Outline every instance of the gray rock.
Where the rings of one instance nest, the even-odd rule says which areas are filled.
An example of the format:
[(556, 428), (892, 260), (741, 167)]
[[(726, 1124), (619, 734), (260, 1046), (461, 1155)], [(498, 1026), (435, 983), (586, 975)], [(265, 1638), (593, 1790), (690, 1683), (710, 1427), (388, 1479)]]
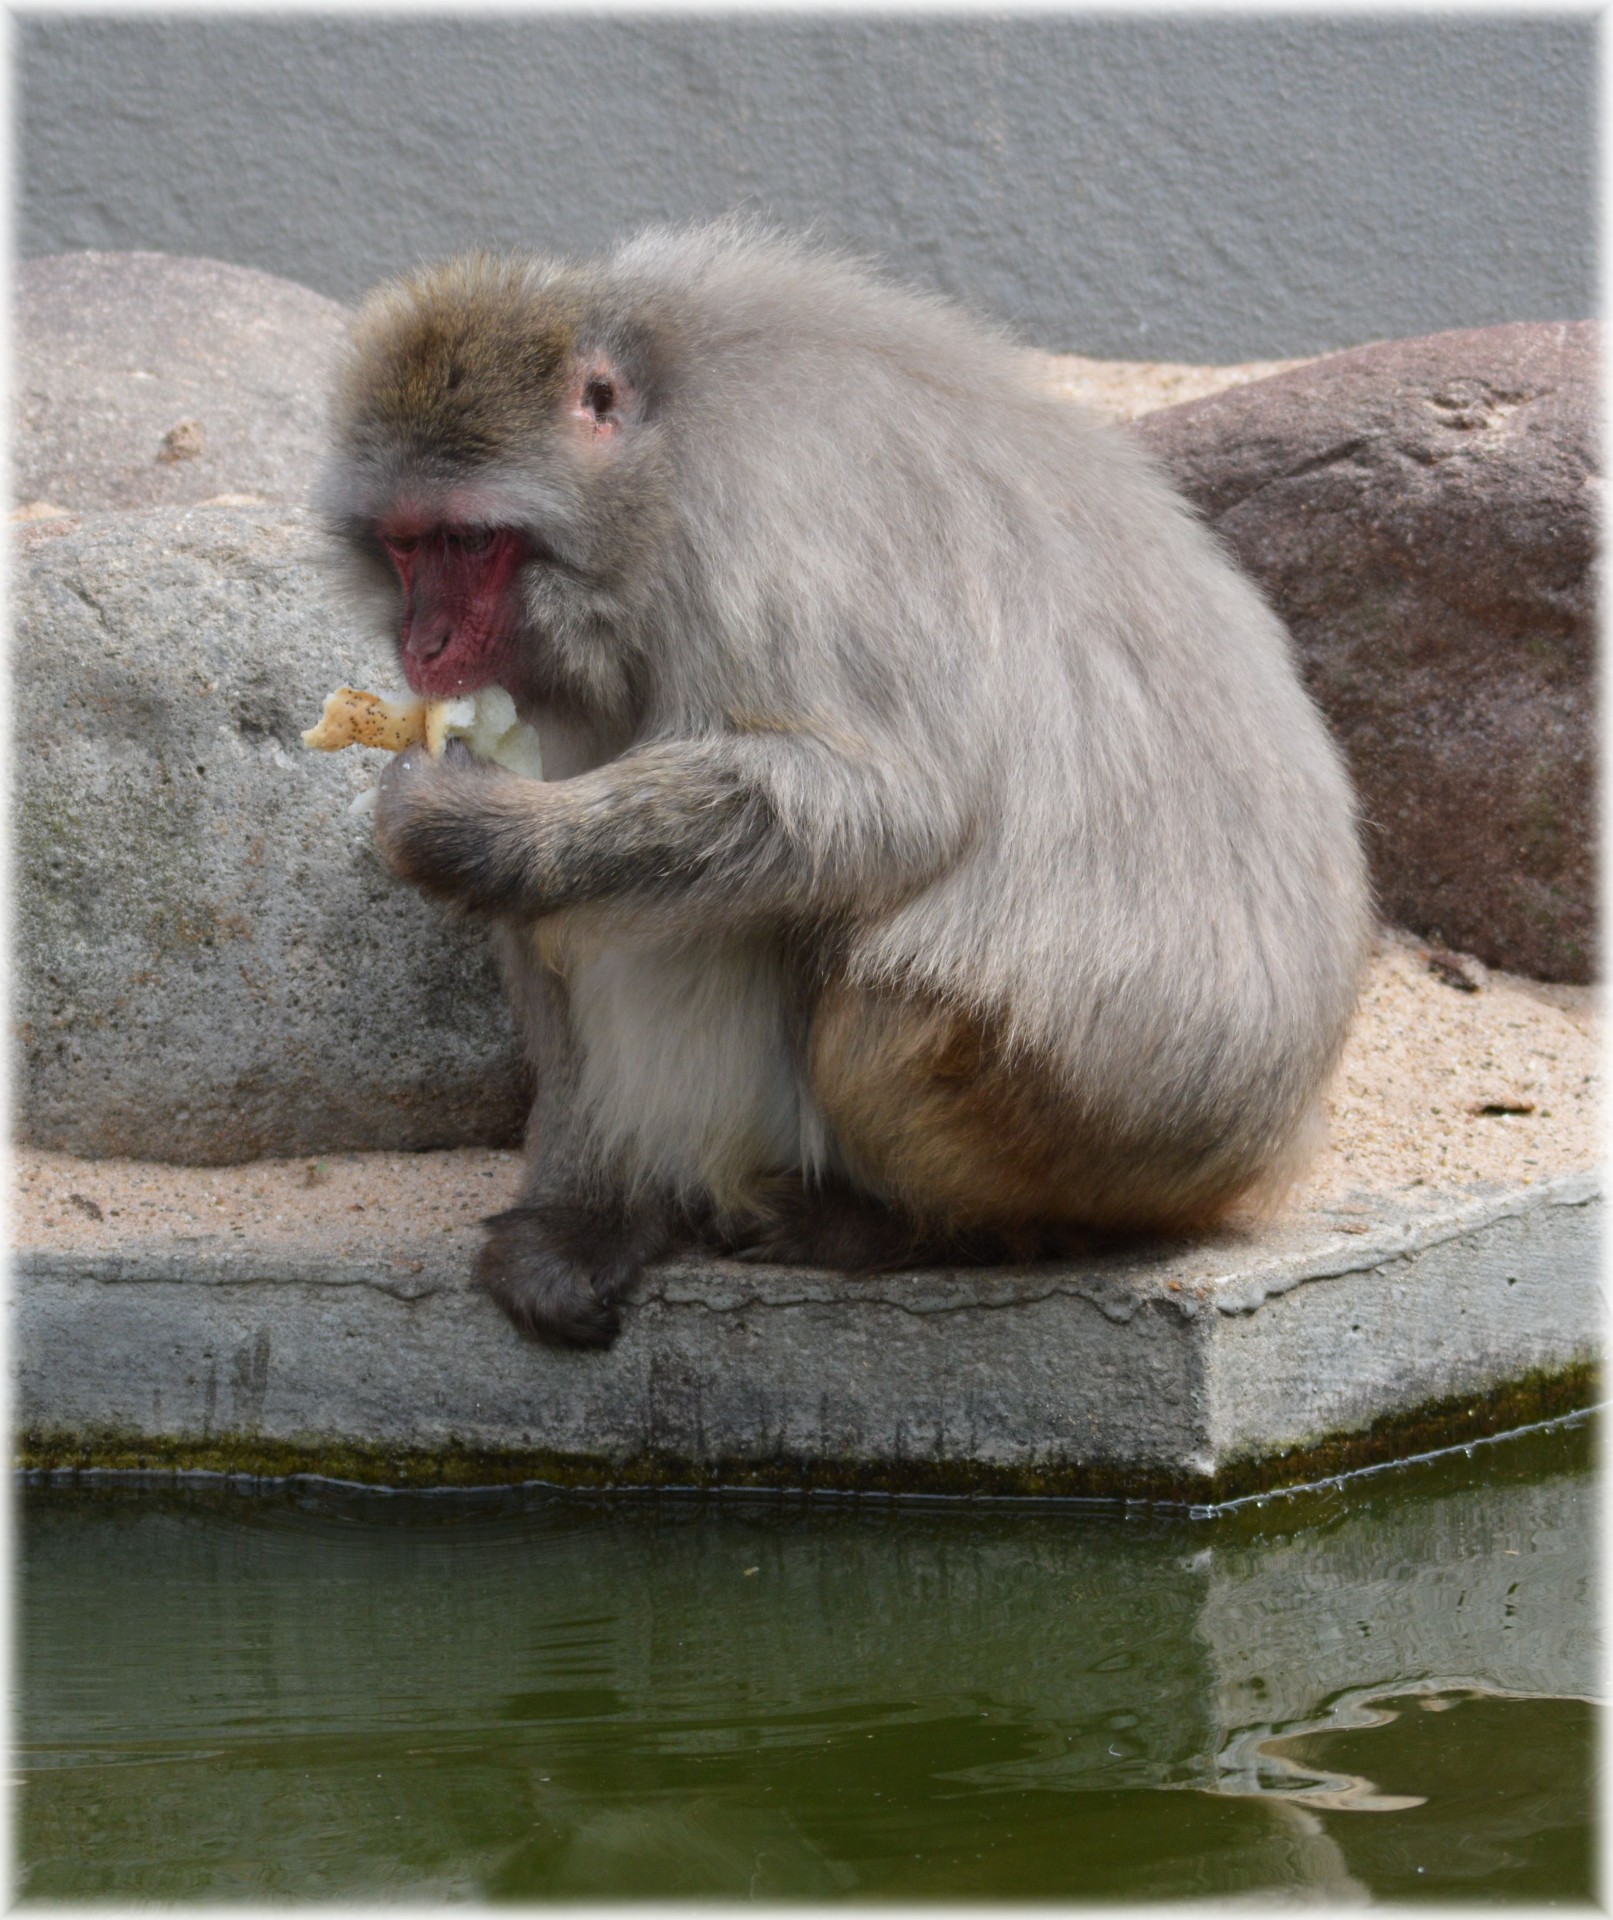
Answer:
[(16, 268), (13, 382), (16, 421), (13, 485), (16, 500), (81, 510), (184, 505), (231, 494), (302, 503), (323, 448), (323, 413), (334, 355), (344, 336), (348, 312), (319, 294), (268, 274), (209, 260), (140, 253), (89, 253), (32, 260)]
[(309, 558), (314, 529), (305, 511), (267, 508), (166, 511), (41, 522), (17, 529), (14, 561), (16, 751), (15, 848), (19, 1120), (29, 1143), (79, 1154), (210, 1164), (325, 1150), (509, 1143), (518, 1137), (523, 1103), (517, 1051), (485, 942), (388, 876), (352, 803), (377, 777), (377, 753), (309, 754), (299, 740), (334, 684), (394, 684), (391, 665), (335, 615)]
[(1597, 353), (1595, 326), (1529, 324), (1448, 333), (1345, 352), (1299, 370), (1149, 416), (1133, 424), (1268, 593), (1295, 633), (1307, 681), (1347, 750), (1363, 803), (1383, 916), (1506, 969), (1579, 982), (1593, 975), (1596, 787), (1594, 723)]

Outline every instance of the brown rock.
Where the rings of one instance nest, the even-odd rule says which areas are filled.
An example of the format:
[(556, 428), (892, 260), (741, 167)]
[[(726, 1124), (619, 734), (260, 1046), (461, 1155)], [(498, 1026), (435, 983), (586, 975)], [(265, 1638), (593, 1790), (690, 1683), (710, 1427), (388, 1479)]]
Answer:
[(334, 355), (345, 335), (347, 312), (338, 303), (276, 276), (211, 260), (133, 252), (62, 255), (24, 262), (15, 277), (13, 498), (79, 512), (202, 504), (220, 495), (304, 505), (324, 449), (323, 415)]
[(1557, 980), (1584, 981), (1593, 974), (1595, 771), (1596, 328), (1588, 323), (1510, 325), (1376, 345), (1146, 417), (1128, 428), (1151, 447), (1273, 600), (1294, 633), (1306, 678), (1347, 750), (1361, 795), (1382, 914), (1493, 965)]

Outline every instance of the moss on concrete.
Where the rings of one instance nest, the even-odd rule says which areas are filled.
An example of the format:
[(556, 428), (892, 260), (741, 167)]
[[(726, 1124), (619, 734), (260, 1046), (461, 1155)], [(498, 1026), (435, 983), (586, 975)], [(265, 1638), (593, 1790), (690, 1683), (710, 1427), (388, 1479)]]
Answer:
[(1562, 1371), (1533, 1373), (1475, 1395), (1459, 1395), (1382, 1416), (1365, 1429), (1333, 1435), (1281, 1454), (1230, 1462), (1217, 1477), (1220, 1501), (1329, 1478), (1487, 1437), (1591, 1407), (1601, 1398), (1600, 1364), (1586, 1360)]
[(157, 1440), (105, 1432), (26, 1432), (18, 1438), (18, 1465), (26, 1469), (212, 1473), (268, 1480), (300, 1475), (392, 1488), (464, 1488), (535, 1483), (595, 1491), (655, 1489), (812, 1491), (863, 1494), (1118, 1500), (1201, 1507), (1321, 1480), (1483, 1438), (1589, 1407), (1599, 1398), (1599, 1369), (1591, 1362), (1558, 1372), (1534, 1374), (1478, 1394), (1442, 1400), (1272, 1456), (1231, 1461), (1213, 1474), (1186, 1474), (1164, 1465), (1060, 1462), (1028, 1467), (997, 1467), (970, 1461), (863, 1462), (778, 1455), (770, 1460), (696, 1462), (657, 1450), (618, 1460), (535, 1450), (499, 1450), (453, 1445), (434, 1450), (407, 1450), (336, 1441), (278, 1441), (246, 1434)]

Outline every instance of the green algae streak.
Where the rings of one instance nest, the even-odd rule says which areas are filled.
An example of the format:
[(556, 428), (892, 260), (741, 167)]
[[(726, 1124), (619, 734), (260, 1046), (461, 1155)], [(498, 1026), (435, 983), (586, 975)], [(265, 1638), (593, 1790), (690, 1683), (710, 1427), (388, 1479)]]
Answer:
[(1351, 1473), (1527, 1427), (1590, 1407), (1600, 1399), (1600, 1368), (1589, 1361), (1565, 1370), (1532, 1374), (1478, 1394), (1457, 1396), (1380, 1418), (1365, 1429), (1331, 1435), (1276, 1455), (1232, 1461), (1213, 1474), (1191, 1474), (1148, 1464), (1074, 1463), (1005, 1467), (976, 1462), (919, 1460), (875, 1463), (781, 1455), (772, 1459), (699, 1461), (655, 1451), (616, 1461), (540, 1450), (495, 1450), (465, 1446), (412, 1450), (333, 1440), (301, 1442), (241, 1434), (153, 1439), (106, 1432), (28, 1431), (19, 1436), (15, 1458), (22, 1469), (208, 1473), (266, 1480), (305, 1476), (385, 1488), (445, 1489), (534, 1484), (593, 1491), (671, 1489), (1141, 1501), (1168, 1507), (1206, 1507)]

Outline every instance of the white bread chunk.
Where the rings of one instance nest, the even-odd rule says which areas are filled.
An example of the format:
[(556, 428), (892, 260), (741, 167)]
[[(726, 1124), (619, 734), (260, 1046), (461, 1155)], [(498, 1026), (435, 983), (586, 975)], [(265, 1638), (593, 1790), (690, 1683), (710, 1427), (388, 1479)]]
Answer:
[(541, 752), (537, 731), (519, 719), (513, 699), (505, 689), (494, 686), (454, 700), (429, 703), (426, 709), (425, 736), (429, 752), (439, 757), (447, 740), (457, 738), (466, 741), (473, 755), (531, 779), (543, 779)]

